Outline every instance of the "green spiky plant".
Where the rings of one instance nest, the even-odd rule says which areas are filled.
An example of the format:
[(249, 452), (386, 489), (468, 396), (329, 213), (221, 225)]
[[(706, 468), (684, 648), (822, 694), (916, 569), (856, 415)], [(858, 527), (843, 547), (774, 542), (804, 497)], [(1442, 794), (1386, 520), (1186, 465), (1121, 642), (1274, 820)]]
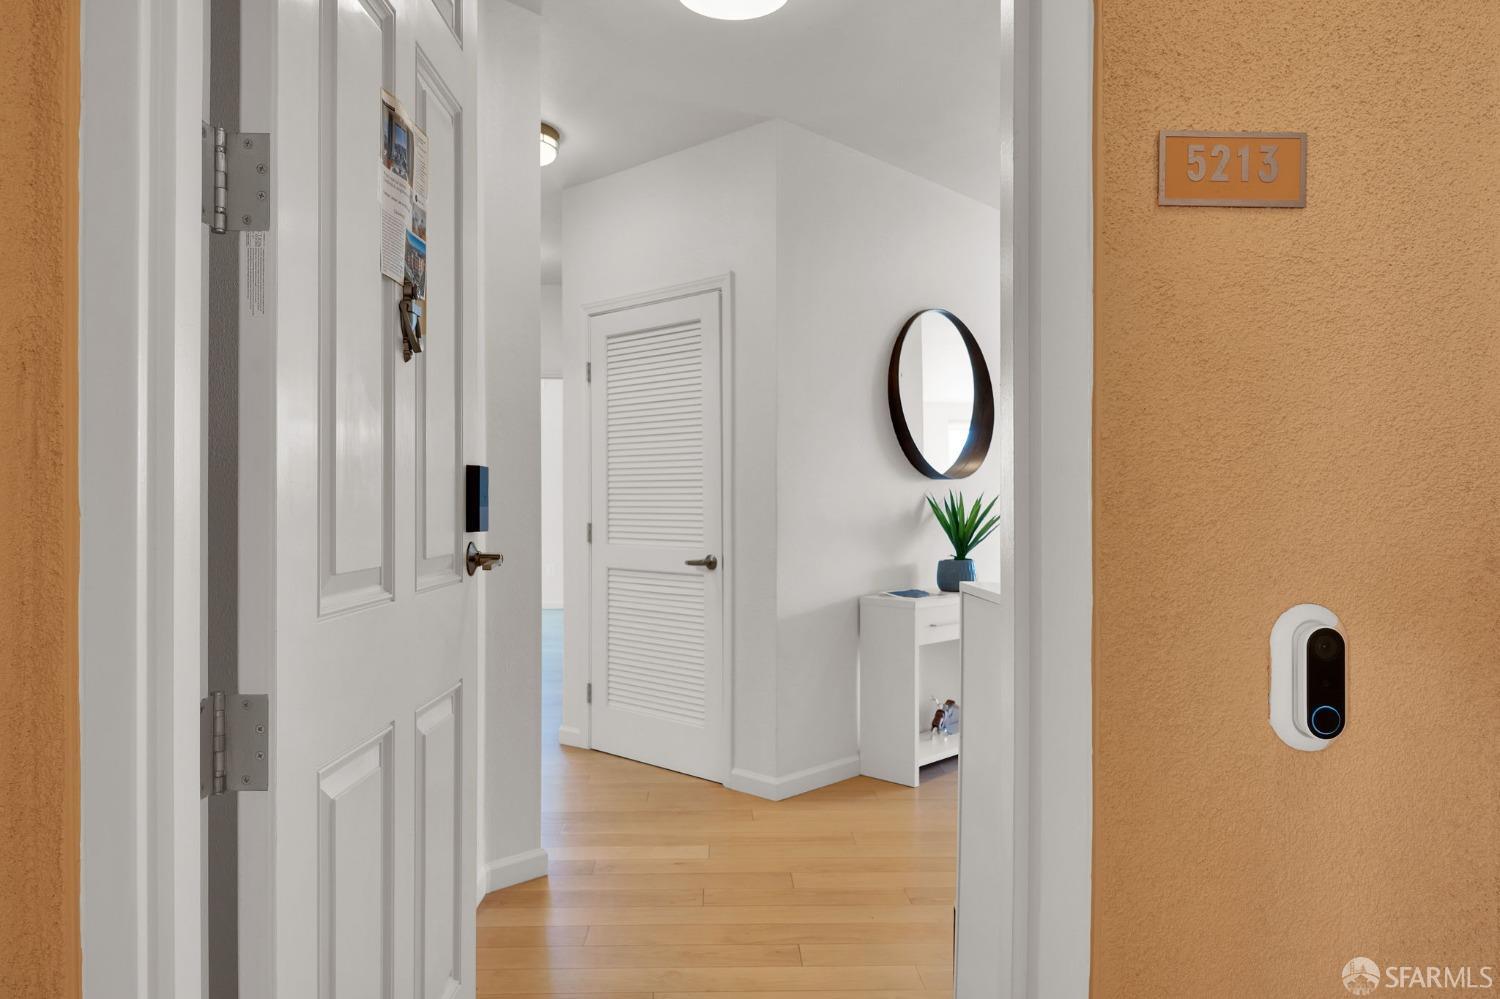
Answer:
[(992, 500), (986, 505), (982, 494), (973, 502), (972, 507), (966, 507), (963, 494), (950, 491), (941, 504), (929, 494), (926, 499), (934, 515), (953, 547), (955, 560), (967, 560), (970, 553), (994, 531), (1001, 519), (999, 515), (990, 515), (998, 498)]

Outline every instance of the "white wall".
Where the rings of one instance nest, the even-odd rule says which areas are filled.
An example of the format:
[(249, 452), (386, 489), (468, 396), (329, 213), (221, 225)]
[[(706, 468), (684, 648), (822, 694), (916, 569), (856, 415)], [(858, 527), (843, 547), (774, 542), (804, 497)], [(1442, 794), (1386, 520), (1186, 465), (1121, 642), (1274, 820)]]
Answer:
[(562, 286), (556, 283), (544, 284), (540, 288), (541, 345), (541, 373), (544, 378), (562, 378), (565, 364), (565, 344), (562, 328)]
[(540, 292), (541, 344), (540, 348), (541, 384), (541, 457), (542, 605), (544, 609), (561, 609), (564, 605), (564, 491), (563, 376), (565, 364), (565, 345), (562, 327), (562, 289), (560, 284), (541, 284)]
[(564, 384), (560, 377), (544, 377), (541, 382), (540, 409), (541, 459), (541, 605), (543, 609), (560, 609), (564, 607), (564, 518), (563, 513), (564, 491), (563, 475), (564, 453), (564, 410), (563, 406)]
[[(584, 305), (734, 272), (733, 544), (734, 630), (734, 742), (732, 786), (776, 798), (857, 773), (856, 712), (857, 596), (917, 582), (934, 588), (935, 562), (950, 554), (921, 497), (936, 485), (907, 464), (894, 438), (885, 399), (885, 373), (893, 340), (907, 318), (924, 307), (947, 306), (967, 321), (992, 360), (998, 357), (998, 212), (792, 125), (772, 121), (565, 192), (563, 315), (567, 350), (567, 439), (588, 440)], [(567, 604), (576, 610), (587, 602), (588, 455), (576, 444), (567, 456)], [(563, 740), (587, 746), (586, 680), (588, 620), (575, 610), (567, 621)], [(963, 487), (993, 493), (999, 478), (989, 464)], [(981, 572), (996, 570), (999, 553), (980, 549)]]
[[(981, 491), (993, 497), (999, 486), (999, 461), (989, 460), (967, 480), (942, 482), (927, 479), (906, 461), (892, 431), (885, 380), (894, 339), (908, 318), (924, 308), (947, 307), (970, 327), (992, 367), (999, 359), (999, 214), (996, 210), (863, 154), (793, 126), (781, 129), (778, 219), (778, 569), (778, 774), (783, 776), (858, 756), (856, 718), (858, 595), (913, 585), (936, 591), (935, 564), (953, 553), (922, 498), (952, 488), (972, 498)], [(999, 546), (988, 542), (974, 554), (980, 578), (999, 579)]]
[(584, 531), (589, 518), (588, 397), (583, 373), (588, 353), (583, 311), (588, 304), (734, 272), (733, 340), (726, 353), (735, 365), (732, 427), (736, 555), (723, 571), (734, 573), (733, 609), (735, 766), (747, 759), (754, 768), (774, 767), (775, 648), (775, 235), (774, 168), (776, 125), (767, 123), (564, 192), (563, 225), (566, 440), (566, 607), (562, 742), (588, 746), (588, 716), (584, 696), (588, 665), (588, 553)]
[(486, 455), (490, 470), (491, 529), (487, 541), (507, 557), (502, 569), (479, 576), (484, 595), (481, 785), (482, 793), (481, 880), (491, 890), (545, 873), (546, 857), (540, 846), (540, 480), (540, 268), (539, 261), (540, 179), (535, 140), (540, 104), (539, 64), (540, 18), (507, 2), (480, 3), (478, 26), (480, 107), (476, 116), (481, 164), (480, 193), (481, 370), (486, 378)]

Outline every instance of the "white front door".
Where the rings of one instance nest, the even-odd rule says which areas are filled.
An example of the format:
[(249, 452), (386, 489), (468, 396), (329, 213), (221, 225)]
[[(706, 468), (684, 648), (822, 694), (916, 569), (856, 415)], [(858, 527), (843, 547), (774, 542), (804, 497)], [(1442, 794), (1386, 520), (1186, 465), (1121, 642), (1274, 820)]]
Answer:
[(590, 315), (593, 550), (591, 590), (592, 745), (595, 749), (719, 782), (727, 775), (726, 675), (723, 647), (723, 518), (721, 380), (722, 291), (712, 290)]
[[(242, 130), (272, 132), (274, 215), (265, 241), (263, 286), (253, 238), (242, 250), (240, 690), (270, 694), (270, 791), (240, 796), (240, 994), (248, 999), (445, 999), (474, 995), (477, 677), (482, 579), (464, 573), (463, 464), (483, 446), (476, 324), (475, 44), (462, 44), (455, 30), (475, 25), (473, 2), (456, 11), (442, 0), (243, 0)], [(382, 88), (393, 93), (430, 142), (425, 351), (403, 362), (397, 315), (401, 286), (381, 275)]]

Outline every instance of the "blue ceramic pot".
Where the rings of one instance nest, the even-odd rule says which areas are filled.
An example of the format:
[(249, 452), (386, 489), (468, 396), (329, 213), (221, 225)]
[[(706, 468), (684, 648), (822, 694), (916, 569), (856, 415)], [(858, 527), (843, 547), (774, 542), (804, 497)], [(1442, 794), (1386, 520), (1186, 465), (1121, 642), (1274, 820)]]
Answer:
[(974, 563), (972, 559), (948, 559), (939, 562), (937, 568), (937, 578), (939, 589), (946, 592), (959, 592), (961, 582), (976, 580), (976, 574)]

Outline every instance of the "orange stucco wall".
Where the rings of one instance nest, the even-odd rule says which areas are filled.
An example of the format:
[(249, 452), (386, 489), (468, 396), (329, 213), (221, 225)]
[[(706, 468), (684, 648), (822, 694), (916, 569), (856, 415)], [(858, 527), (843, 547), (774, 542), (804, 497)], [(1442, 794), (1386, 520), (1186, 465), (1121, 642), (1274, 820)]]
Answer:
[(77, 138), (79, 122), (79, 17), (77, 0), (6, 0), (0, 43), (0, 200), (4, 208), (5, 249), (0, 270), (0, 329), (4, 329), (0, 377), (0, 652), (0, 996), (12, 999), (79, 995), (79, 866), (77, 616), (78, 499), (77, 494)]
[[(1336, 0), (1098, 0), (1095, 462), (1095, 841), (1092, 992), (1095, 997), (1308, 997), (1345, 995), (1338, 971), (1357, 954), (1386, 965), (1500, 965), (1500, 183), (1500, 6), (1489, 0), (1424, 3)], [(1161, 128), (1308, 131), (1311, 135), (1306, 210), (1156, 207), (1156, 136)], [(1282, 610), (1308, 600), (1338, 612), (1350, 637), (1350, 720), (1346, 733), (1323, 753), (1300, 753), (1280, 744), (1267, 723), (1269, 629)]]

